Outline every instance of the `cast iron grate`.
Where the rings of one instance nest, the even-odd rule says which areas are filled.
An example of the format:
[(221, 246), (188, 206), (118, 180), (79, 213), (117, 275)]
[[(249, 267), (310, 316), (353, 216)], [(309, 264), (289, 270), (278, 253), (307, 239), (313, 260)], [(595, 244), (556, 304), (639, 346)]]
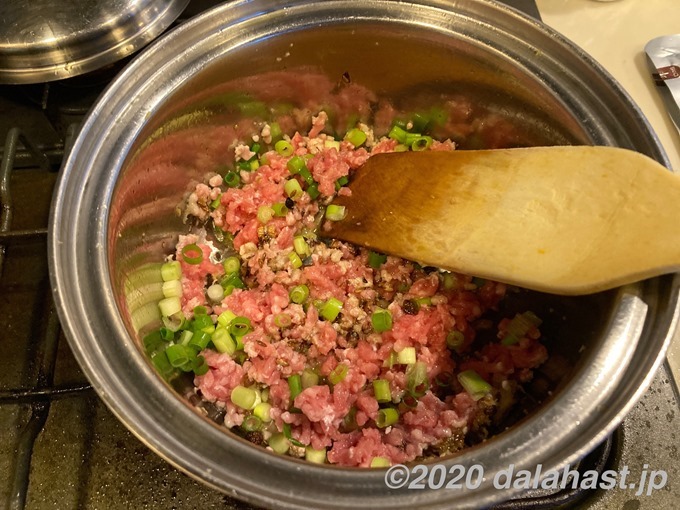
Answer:
[[(31, 461), (34, 445), (47, 420), (51, 402), (55, 399), (62, 398), (82, 393), (92, 388), (86, 384), (59, 386), (54, 384), (54, 373), (60, 334), (60, 327), (54, 303), (50, 292), (46, 292), (42, 307), (42, 321), (34, 321), (33, 334), (37, 340), (35, 352), (35, 369), (31, 384), (27, 386), (19, 385), (0, 391), (0, 406), (23, 406), (30, 415), (18, 434), (15, 451), (13, 469), (10, 475), (10, 490), (6, 507), (13, 510), (19, 510), (25, 507), (28, 490)], [(13, 203), (11, 179), (19, 146), (23, 146), (22, 158), (28, 157), (43, 172), (51, 172), (53, 168), (47, 155), (18, 128), (12, 128), (8, 132), (3, 150), (2, 162), (0, 166), (0, 277), (2, 277), (5, 262), (9, 255), (11, 245), (30, 242), (37, 238), (45, 239), (47, 235), (47, 226), (29, 229), (12, 229)], [(69, 128), (71, 139), (74, 130)], [(57, 156), (62, 160), (63, 151)]]

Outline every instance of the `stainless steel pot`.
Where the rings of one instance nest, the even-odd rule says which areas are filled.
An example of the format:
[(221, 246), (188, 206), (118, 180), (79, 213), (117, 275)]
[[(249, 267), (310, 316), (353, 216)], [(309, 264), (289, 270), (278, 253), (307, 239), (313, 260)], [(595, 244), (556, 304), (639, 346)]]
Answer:
[(269, 507), (377, 508), (440, 507), (475, 508), (510, 498), (514, 490), (498, 491), (492, 484), (494, 474), (509, 467), (549, 469), (573, 463), (602, 440), (616, 426), (647, 387), (666, 350), (678, 317), (678, 279), (671, 275), (590, 297), (566, 299), (536, 294), (526, 295), (553, 317), (545, 322), (550, 351), (569, 362), (567, 372), (544, 374), (557, 384), (553, 396), (527, 418), (488, 442), (441, 461), (446, 467), (482, 465), (486, 476), (479, 489), (426, 491), (390, 490), (384, 485), (384, 470), (357, 470), (315, 465), (275, 455), (246, 442), (212, 422), (182, 387), (171, 387), (155, 374), (140, 346), (140, 338), (157, 317), (157, 262), (170, 251), (177, 234), (188, 229), (173, 212), (191, 183), (225, 157), (227, 141), (215, 130), (226, 122), (236, 122), (228, 99), (235, 89), (267, 102), (288, 101), (312, 108), (329, 99), (322, 93), (313, 95), (300, 79), (300, 67), (334, 84), (344, 75), (374, 91), (375, 97), (406, 105), (415, 97), (434, 102), (438, 93), (459, 92), (521, 128), (525, 143), (590, 143), (630, 147), (665, 163), (665, 156), (644, 117), (628, 96), (598, 64), (558, 34), (515, 11), (486, 0), (459, 2), (421, 0), (417, 2), (329, 0), (321, 3), (294, 0), (240, 1), (220, 6), (180, 26), (133, 61), (102, 96), (89, 115), (64, 166), (52, 208), (49, 253), (54, 294), (71, 347), (92, 384), (114, 413), (150, 448), (188, 474), (228, 494)]

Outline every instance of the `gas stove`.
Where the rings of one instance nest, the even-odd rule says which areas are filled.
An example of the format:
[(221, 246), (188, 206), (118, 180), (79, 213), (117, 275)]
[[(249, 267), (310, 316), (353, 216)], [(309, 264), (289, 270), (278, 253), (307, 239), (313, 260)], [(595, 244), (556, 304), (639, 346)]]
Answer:
[[(62, 333), (51, 296), (46, 259), (47, 222), (53, 187), (61, 164), (84, 116), (101, 91), (124, 65), (124, 61), (87, 75), (47, 84), (12, 86), (0, 86), (0, 149), (3, 159), (0, 168), (0, 331), (4, 331), (4, 355), (0, 357), (0, 434), (0, 507), (15, 509), (71, 508), (86, 509), (144, 508), (163, 509), (215, 508), (247, 509), (252, 507), (194, 481), (164, 461), (133, 436), (100, 401), (79, 368)], [(639, 480), (645, 472), (662, 471), (668, 476), (665, 488), (638, 495), (636, 489), (616, 487), (610, 490), (582, 489), (555, 491), (528, 491), (517, 498), (494, 507), (500, 509), (573, 508), (611, 509), (676, 508), (680, 503), (680, 463), (675, 430), (680, 409), (677, 388), (666, 365), (659, 369), (649, 390), (612, 435), (578, 464), (579, 471), (630, 470), (629, 480)], [(192, 2), (178, 23), (208, 7), (212, 2)], [(517, 2), (517, 6), (532, 10), (533, 2)]]

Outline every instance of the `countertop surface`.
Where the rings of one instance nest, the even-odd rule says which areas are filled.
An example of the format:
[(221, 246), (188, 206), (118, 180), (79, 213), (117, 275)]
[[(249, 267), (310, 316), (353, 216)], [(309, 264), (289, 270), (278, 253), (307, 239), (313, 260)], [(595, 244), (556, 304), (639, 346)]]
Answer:
[[(622, 86), (637, 104), (648, 120), (665, 150), (673, 170), (680, 173), (680, 134), (667, 113), (663, 101), (651, 76), (644, 48), (649, 41), (657, 37), (680, 33), (680, 19), (678, 0), (620, 0), (608, 1), (586, 0), (536, 0), (542, 21), (582, 48), (603, 66)], [(680, 385), (680, 333), (677, 334), (668, 352), (668, 362), (677, 385)]]

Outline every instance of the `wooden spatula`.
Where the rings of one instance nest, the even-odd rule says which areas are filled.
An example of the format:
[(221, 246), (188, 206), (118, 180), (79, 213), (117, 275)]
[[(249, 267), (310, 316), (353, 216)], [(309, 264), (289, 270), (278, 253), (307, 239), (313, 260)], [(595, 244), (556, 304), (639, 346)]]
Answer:
[(556, 294), (573, 295), (591, 293), (677, 270), (680, 266), (680, 178), (652, 159), (632, 151), (612, 147), (562, 146), (498, 150), (437, 152), (433, 151), (381, 154), (373, 156), (358, 171), (350, 186), (351, 196), (337, 198), (333, 203), (346, 206), (346, 218), (331, 224), (323, 234), (431, 266)]

